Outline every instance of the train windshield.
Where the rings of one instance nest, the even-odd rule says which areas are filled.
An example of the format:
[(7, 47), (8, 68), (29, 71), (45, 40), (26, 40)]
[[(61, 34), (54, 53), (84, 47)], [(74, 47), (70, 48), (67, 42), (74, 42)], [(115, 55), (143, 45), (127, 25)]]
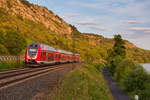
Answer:
[(29, 44), (28, 51), (28, 56), (31, 58), (36, 58), (38, 49), (38, 45), (36, 44), (31, 44), (30, 46)]

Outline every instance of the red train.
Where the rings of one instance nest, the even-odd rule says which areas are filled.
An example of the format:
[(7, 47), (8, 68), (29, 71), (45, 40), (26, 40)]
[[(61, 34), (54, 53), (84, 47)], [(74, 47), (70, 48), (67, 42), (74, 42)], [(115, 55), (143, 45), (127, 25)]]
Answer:
[(68, 52), (63, 50), (57, 49), (47, 45), (40, 43), (32, 43), (28, 45), (26, 49), (25, 58), (25, 64), (28, 66), (32, 66), (47, 65), (59, 63), (77, 62), (81, 61), (80, 60), (80, 55), (76, 53)]

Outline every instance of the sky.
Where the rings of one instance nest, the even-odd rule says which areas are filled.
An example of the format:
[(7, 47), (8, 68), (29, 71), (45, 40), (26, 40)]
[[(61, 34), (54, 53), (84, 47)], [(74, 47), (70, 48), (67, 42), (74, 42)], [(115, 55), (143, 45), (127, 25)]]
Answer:
[(112, 38), (116, 34), (121, 34), (123, 38), (124, 39), (128, 40), (133, 43), (137, 46), (144, 49), (149, 49), (150, 51), (150, 0), (27, 0), (32, 3), (44, 6), (51, 10), (62, 18), (68, 23), (73, 25), (77, 27), (80, 32), (93, 33), (97, 34), (102, 35), (105, 37)]

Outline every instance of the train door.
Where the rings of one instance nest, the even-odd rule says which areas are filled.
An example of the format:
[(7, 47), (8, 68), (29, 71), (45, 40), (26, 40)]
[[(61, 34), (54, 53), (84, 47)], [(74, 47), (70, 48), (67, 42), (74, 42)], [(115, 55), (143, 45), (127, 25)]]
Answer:
[(49, 52), (48, 55), (48, 61), (50, 62), (54, 61), (55, 55), (53, 52)]
[(61, 56), (61, 60), (64, 64), (66, 62), (65, 58), (65, 54), (62, 54)]
[(55, 60), (59, 62), (61, 59), (61, 54), (60, 53), (56, 53), (55, 59), (57, 59)]
[(46, 52), (41, 52), (41, 61), (46, 61)]

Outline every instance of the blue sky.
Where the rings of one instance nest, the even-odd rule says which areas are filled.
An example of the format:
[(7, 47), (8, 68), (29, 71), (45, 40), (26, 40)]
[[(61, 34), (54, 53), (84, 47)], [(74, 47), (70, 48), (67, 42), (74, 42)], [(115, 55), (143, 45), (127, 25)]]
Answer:
[(106, 37), (112, 38), (115, 34), (120, 34), (124, 37), (123, 38), (128, 40), (132, 42), (138, 46), (138, 47), (146, 49), (150, 49), (150, 0), (27, 0), (29, 1), (36, 4), (40, 5), (45, 6), (61, 17), (67, 22), (70, 24), (75, 25), (78, 29), (78, 30), (82, 32), (93, 33), (102, 35)]

